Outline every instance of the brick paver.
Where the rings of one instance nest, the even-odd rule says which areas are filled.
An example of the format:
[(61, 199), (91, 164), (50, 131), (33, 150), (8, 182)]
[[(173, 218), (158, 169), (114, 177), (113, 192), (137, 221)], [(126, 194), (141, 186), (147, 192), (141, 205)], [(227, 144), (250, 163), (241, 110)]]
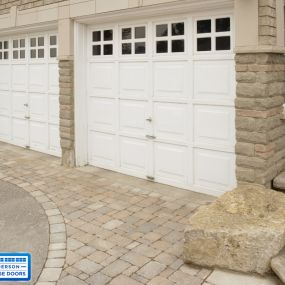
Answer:
[[(35, 196), (39, 193), (44, 193), (49, 199), (49, 203), (54, 203), (58, 209), (46, 203), (50, 224), (50, 235), (56, 255), (50, 256), (47, 267), (42, 277), (41, 282), (55, 281), (58, 277), (60, 267), (64, 264), (59, 284), (121, 285), (154, 284), (164, 285), (179, 284), (202, 284), (212, 271), (184, 264), (181, 257), (183, 245), (183, 232), (188, 219), (191, 214), (198, 206), (212, 201), (213, 197), (150, 182), (89, 166), (75, 169), (62, 167), (58, 158), (23, 149), (6, 144), (0, 142), (0, 179), (18, 185)], [(64, 228), (61, 214), (63, 215), (67, 233), (67, 250), (65, 249), (63, 233)]]

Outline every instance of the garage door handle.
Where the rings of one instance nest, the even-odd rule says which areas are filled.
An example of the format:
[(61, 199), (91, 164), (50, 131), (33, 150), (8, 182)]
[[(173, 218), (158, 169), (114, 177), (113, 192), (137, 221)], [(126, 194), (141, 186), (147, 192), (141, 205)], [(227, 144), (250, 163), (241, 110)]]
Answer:
[(30, 117), (29, 116), (25, 116), (25, 119), (30, 119)]
[(146, 119), (146, 121), (151, 122), (152, 122), (152, 118), (150, 117)]
[(156, 137), (151, 135), (146, 135), (146, 138), (149, 139), (156, 139)]

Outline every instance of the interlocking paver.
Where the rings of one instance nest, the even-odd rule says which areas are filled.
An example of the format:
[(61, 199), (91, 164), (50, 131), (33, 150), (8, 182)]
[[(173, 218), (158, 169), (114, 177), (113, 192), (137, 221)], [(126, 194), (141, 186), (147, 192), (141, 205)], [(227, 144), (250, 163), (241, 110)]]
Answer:
[[(41, 280), (42, 284), (47, 283), (55, 285), (56, 279), (60, 279), (58, 285), (79, 285), (83, 284), (96, 285), (140, 285), (144, 284), (155, 285), (167, 285), (178, 284), (188, 279), (187, 285), (206, 279), (211, 271), (200, 268), (196, 270), (184, 264), (181, 256), (183, 245), (183, 231), (190, 215), (197, 207), (213, 200), (213, 197), (150, 182), (90, 166), (77, 168), (63, 168), (58, 158), (0, 143), (0, 179), (16, 183), (40, 201), (47, 212), (51, 234), (50, 257), (47, 261), (47, 270), (42, 273), (45, 280)], [(60, 266), (64, 263), (63, 272), (59, 278)], [(67, 236), (67, 247), (64, 242)], [(66, 235), (63, 231), (66, 226)]]

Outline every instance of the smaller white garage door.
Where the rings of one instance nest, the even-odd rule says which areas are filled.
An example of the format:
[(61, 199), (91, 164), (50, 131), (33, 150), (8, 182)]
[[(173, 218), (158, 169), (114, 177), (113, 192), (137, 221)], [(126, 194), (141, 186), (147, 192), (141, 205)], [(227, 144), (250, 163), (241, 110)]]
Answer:
[(0, 39), (0, 140), (20, 146), (57, 156), (61, 155), (59, 135), (59, 82), (57, 55), (57, 36), (56, 32), (47, 32), (49, 33), (31, 34), (23, 35)]
[(229, 14), (201, 18), (190, 15), (177, 16), (172, 19), (162, 19), (144, 20), (131, 23), (119, 23), (111, 25), (90, 27), (88, 34), (88, 124), (89, 163), (93, 165), (179, 187), (219, 195), (235, 186), (235, 156), (234, 152), (235, 138), (235, 113), (234, 109), (235, 87), (232, 27), (232, 18)]

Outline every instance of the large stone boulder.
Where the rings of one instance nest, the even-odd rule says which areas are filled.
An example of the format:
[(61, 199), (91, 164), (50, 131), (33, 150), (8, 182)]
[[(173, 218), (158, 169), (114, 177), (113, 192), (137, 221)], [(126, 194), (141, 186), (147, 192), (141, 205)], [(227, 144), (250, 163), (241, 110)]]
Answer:
[(191, 263), (207, 267), (217, 267), (246, 272), (256, 272), (260, 274), (264, 274), (270, 271), (270, 260), (281, 251), (285, 244), (285, 194), (270, 190), (257, 185), (245, 185), (225, 194), (210, 205), (201, 207), (191, 218), (185, 232), (184, 257), (185, 261)]

